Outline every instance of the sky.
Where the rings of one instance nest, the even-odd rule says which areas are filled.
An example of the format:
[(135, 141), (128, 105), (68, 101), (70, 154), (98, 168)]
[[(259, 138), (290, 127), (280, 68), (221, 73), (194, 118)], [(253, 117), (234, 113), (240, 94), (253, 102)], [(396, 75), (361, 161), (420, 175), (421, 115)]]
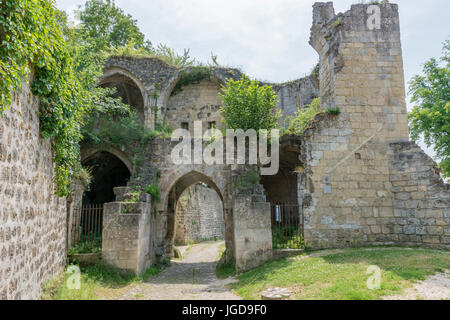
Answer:
[[(237, 67), (253, 78), (270, 82), (282, 82), (296, 79), (309, 74), (318, 60), (318, 55), (308, 43), (312, 18), (312, 6), (315, 0), (115, 0), (116, 4), (136, 19), (140, 29), (153, 44), (164, 43), (182, 54), (184, 48), (189, 48), (191, 56), (202, 62), (210, 62), (211, 52), (218, 56), (218, 61), (222, 66)], [(443, 42), (450, 37), (450, 0), (398, 0), (393, 2), (399, 5), (405, 76), (406, 83), (416, 74), (420, 73), (424, 62), (430, 58), (441, 56)], [(56, 6), (70, 14), (81, 5), (85, 4), (85, 0), (56, 0)], [(352, 4), (362, 2), (357, 0), (335, 0), (334, 5), (336, 13), (347, 11)], [(434, 152), (420, 143), (432, 157)], [(408, 110), (413, 106), (408, 102)]]

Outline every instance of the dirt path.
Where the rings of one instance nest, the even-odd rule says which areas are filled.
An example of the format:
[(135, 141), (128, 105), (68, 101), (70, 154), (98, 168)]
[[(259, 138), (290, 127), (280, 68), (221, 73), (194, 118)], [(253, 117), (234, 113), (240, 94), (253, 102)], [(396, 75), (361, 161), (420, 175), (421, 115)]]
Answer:
[(215, 270), (216, 264), (219, 258), (219, 248), (224, 242), (208, 242), (186, 247), (180, 247), (183, 256), (183, 260), (173, 260), (171, 266), (145, 283), (139, 284), (123, 294), (119, 299), (124, 300), (196, 300), (234, 300), (241, 299), (236, 295), (231, 293), (227, 286), (232, 280), (229, 279), (221, 280), (216, 277)]
[(450, 270), (448, 270), (444, 273), (439, 273), (429, 277), (425, 280), (417, 283), (411, 288), (406, 289), (402, 294), (384, 297), (384, 300), (450, 300)]

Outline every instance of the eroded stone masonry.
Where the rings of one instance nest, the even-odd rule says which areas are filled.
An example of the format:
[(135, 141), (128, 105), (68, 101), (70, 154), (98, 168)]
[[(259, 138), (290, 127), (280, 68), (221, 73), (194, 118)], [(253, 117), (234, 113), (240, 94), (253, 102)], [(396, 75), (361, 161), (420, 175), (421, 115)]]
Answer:
[(63, 271), (66, 259), (66, 199), (58, 198), (55, 194), (55, 187), (53, 183), (53, 167), (50, 141), (42, 139), (39, 132), (38, 99), (32, 95), (28, 83), (24, 83), (22, 93), (13, 95), (12, 104), (0, 117), (0, 299), (34, 299), (39, 297), (44, 283), (53, 276)]
[[(141, 273), (150, 265), (172, 256), (174, 243), (222, 235), (226, 243), (226, 260), (234, 261), (238, 270), (248, 270), (276, 256), (272, 247), (271, 203), (282, 202), (298, 205), (304, 217), (304, 238), (306, 246), (313, 249), (367, 245), (394, 244), (418, 245), (448, 250), (450, 244), (450, 189), (441, 178), (437, 164), (415, 144), (409, 141), (398, 6), (394, 4), (377, 4), (381, 14), (380, 28), (371, 30), (367, 26), (369, 5), (359, 4), (344, 13), (335, 14), (332, 2), (314, 4), (310, 43), (321, 60), (312, 75), (284, 84), (272, 84), (280, 100), (279, 107), (283, 115), (280, 126), (286, 117), (305, 107), (316, 97), (320, 97), (323, 111), (339, 108), (340, 114), (324, 112), (317, 116), (302, 136), (283, 136), (280, 147), (280, 170), (275, 176), (263, 176), (259, 182), (252, 178), (257, 167), (242, 165), (174, 165), (169, 156), (176, 143), (162, 137), (155, 138), (144, 147), (103, 145), (82, 145), (82, 164), (96, 167), (93, 185), (82, 201), (83, 187), (74, 196), (68, 210), (68, 222), (75, 221), (72, 216), (73, 202), (104, 201), (102, 256), (107, 264)], [(50, 143), (39, 138), (38, 103), (26, 90), (15, 98), (13, 105), (0, 119), (0, 298), (38, 298), (43, 281), (63, 270), (65, 257), (66, 213), (65, 199), (57, 199), (53, 193)], [(238, 70), (220, 67), (179, 69), (152, 58), (111, 57), (106, 65), (100, 85), (118, 88), (116, 93), (136, 110), (142, 122), (153, 129), (155, 116), (176, 128), (192, 129), (194, 120), (202, 121), (204, 129), (221, 126), (219, 88), (229, 78), (237, 79), (242, 75)], [(141, 194), (139, 199), (133, 198), (132, 190), (139, 186), (144, 187), (152, 183), (160, 188), (160, 201), (152, 202), (149, 195)], [(196, 81), (185, 82), (186, 75), (191, 75)]]

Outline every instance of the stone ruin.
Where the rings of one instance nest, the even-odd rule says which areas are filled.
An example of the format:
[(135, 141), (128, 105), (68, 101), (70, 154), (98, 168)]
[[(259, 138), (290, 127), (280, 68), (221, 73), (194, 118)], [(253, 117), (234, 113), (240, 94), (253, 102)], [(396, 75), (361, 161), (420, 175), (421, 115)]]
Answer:
[[(314, 4), (310, 44), (318, 52), (320, 60), (316, 73), (298, 80), (273, 86), (279, 98), (283, 119), (309, 104), (315, 97), (320, 97), (323, 110), (339, 108), (338, 116), (325, 112), (319, 114), (301, 136), (283, 136), (280, 147), (280, 171), (274, 176), (264, 176), (259, 183), (236, 183), (255, 169), (247, 165), (174, 165), (169, 156), (174, 145), (168, 138), (155, 138), (140, 152), (145, 154), (140, 164), (136, 164), (136, 152), (131, 146), (120, 149), (110, 145), (82, 146), (82, 163), (105, 163), (98, 177), (114, 176), (108, 186), (111, 191), (104, 199), (102, 258), (111, 265), (141, 273), (149, 266), (171, 256), (180, 224), (180, 207), (176, 204), (187, 190), (198, 183), (208, 186), (208, 192), (215, 192), (221, 204), (214, 211), (222, 211), (227, 260), (234, 262), (239, 271), (248, 270), (276, 256), (272, 247), (270, 201), (298, 202), (304, 217), (304, 239), (307, 247), (313, 249), (374, 245), (414, 245), (443, 249), (450, 247), (450, 188), (442, 181), (437, 164), (409, 139), (398, 9), (396, 4), (376, 4), (382, 14), (379, 28), (369, 29), (367, 22), (372, 13), (367, 4), (354, 4), (348, 12), (335, 14), (332, 2)], [(18, 93), (12, 106), (0, 119), (0, 298), (37, 298), (44, 281), (64, 268), (66, 233), (66, 214), (71, 215), (73, 204), (81, 201), (82, 186), (69, 200), (66, 208), (66, 199), (57, 199), (53, 194), (51, 153), (49, 143), (39, 138), (38, 104), (29, 92)], [(155, 118), (164, 119), (174, 128), (192, 128), (193, 121), (201, 120), (204, 128), (220, 126), (222, 102), (217, 95), (226, 79), (241, 77), (239, 70), (216, 67), (210, 68), (207, 76), (186, 85), (180, 85), (180, 79), (187, 74), (197, 72), (196, 68), (179, 69), (154, 58), (111, 57), (106, 64), (100, 86), (116, 86), (118, 95), (136, 110), (141, 121), (152, 130)], [(129, 188), (157, 181), (162, 195), (159, 202), (152, 202), (149, 195), (145, 195), (137, 202), (129, 202)], [(100, 180), (98, 189), (108, 187)]]

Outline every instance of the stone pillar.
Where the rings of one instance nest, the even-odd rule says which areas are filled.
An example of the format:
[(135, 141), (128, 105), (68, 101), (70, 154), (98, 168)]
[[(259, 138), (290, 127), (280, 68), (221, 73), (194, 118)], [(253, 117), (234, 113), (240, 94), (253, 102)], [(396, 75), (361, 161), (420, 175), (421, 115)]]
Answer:
[(142, 274), (153, 262), (151, 246), (151, 229), (153, 222), (153, 216), (151, 212), (151, 203), (149, 201), (136, 203), (122, 202), (104, 203), (102, 254), (104, 261), (108, 264), (121, 269), (129, 270), (137, 274)]
[(259, 183), (253, 184), (245, 178), (248, 174), (249, 168), (233, 172), (234, 190), (233, 201), (234, 254), (236, 269), (239, 272), (248, 270), (257, 267), (272, 258), (272, 243), (271, 214), (270, 203), (266, 202), (263, 187)]

